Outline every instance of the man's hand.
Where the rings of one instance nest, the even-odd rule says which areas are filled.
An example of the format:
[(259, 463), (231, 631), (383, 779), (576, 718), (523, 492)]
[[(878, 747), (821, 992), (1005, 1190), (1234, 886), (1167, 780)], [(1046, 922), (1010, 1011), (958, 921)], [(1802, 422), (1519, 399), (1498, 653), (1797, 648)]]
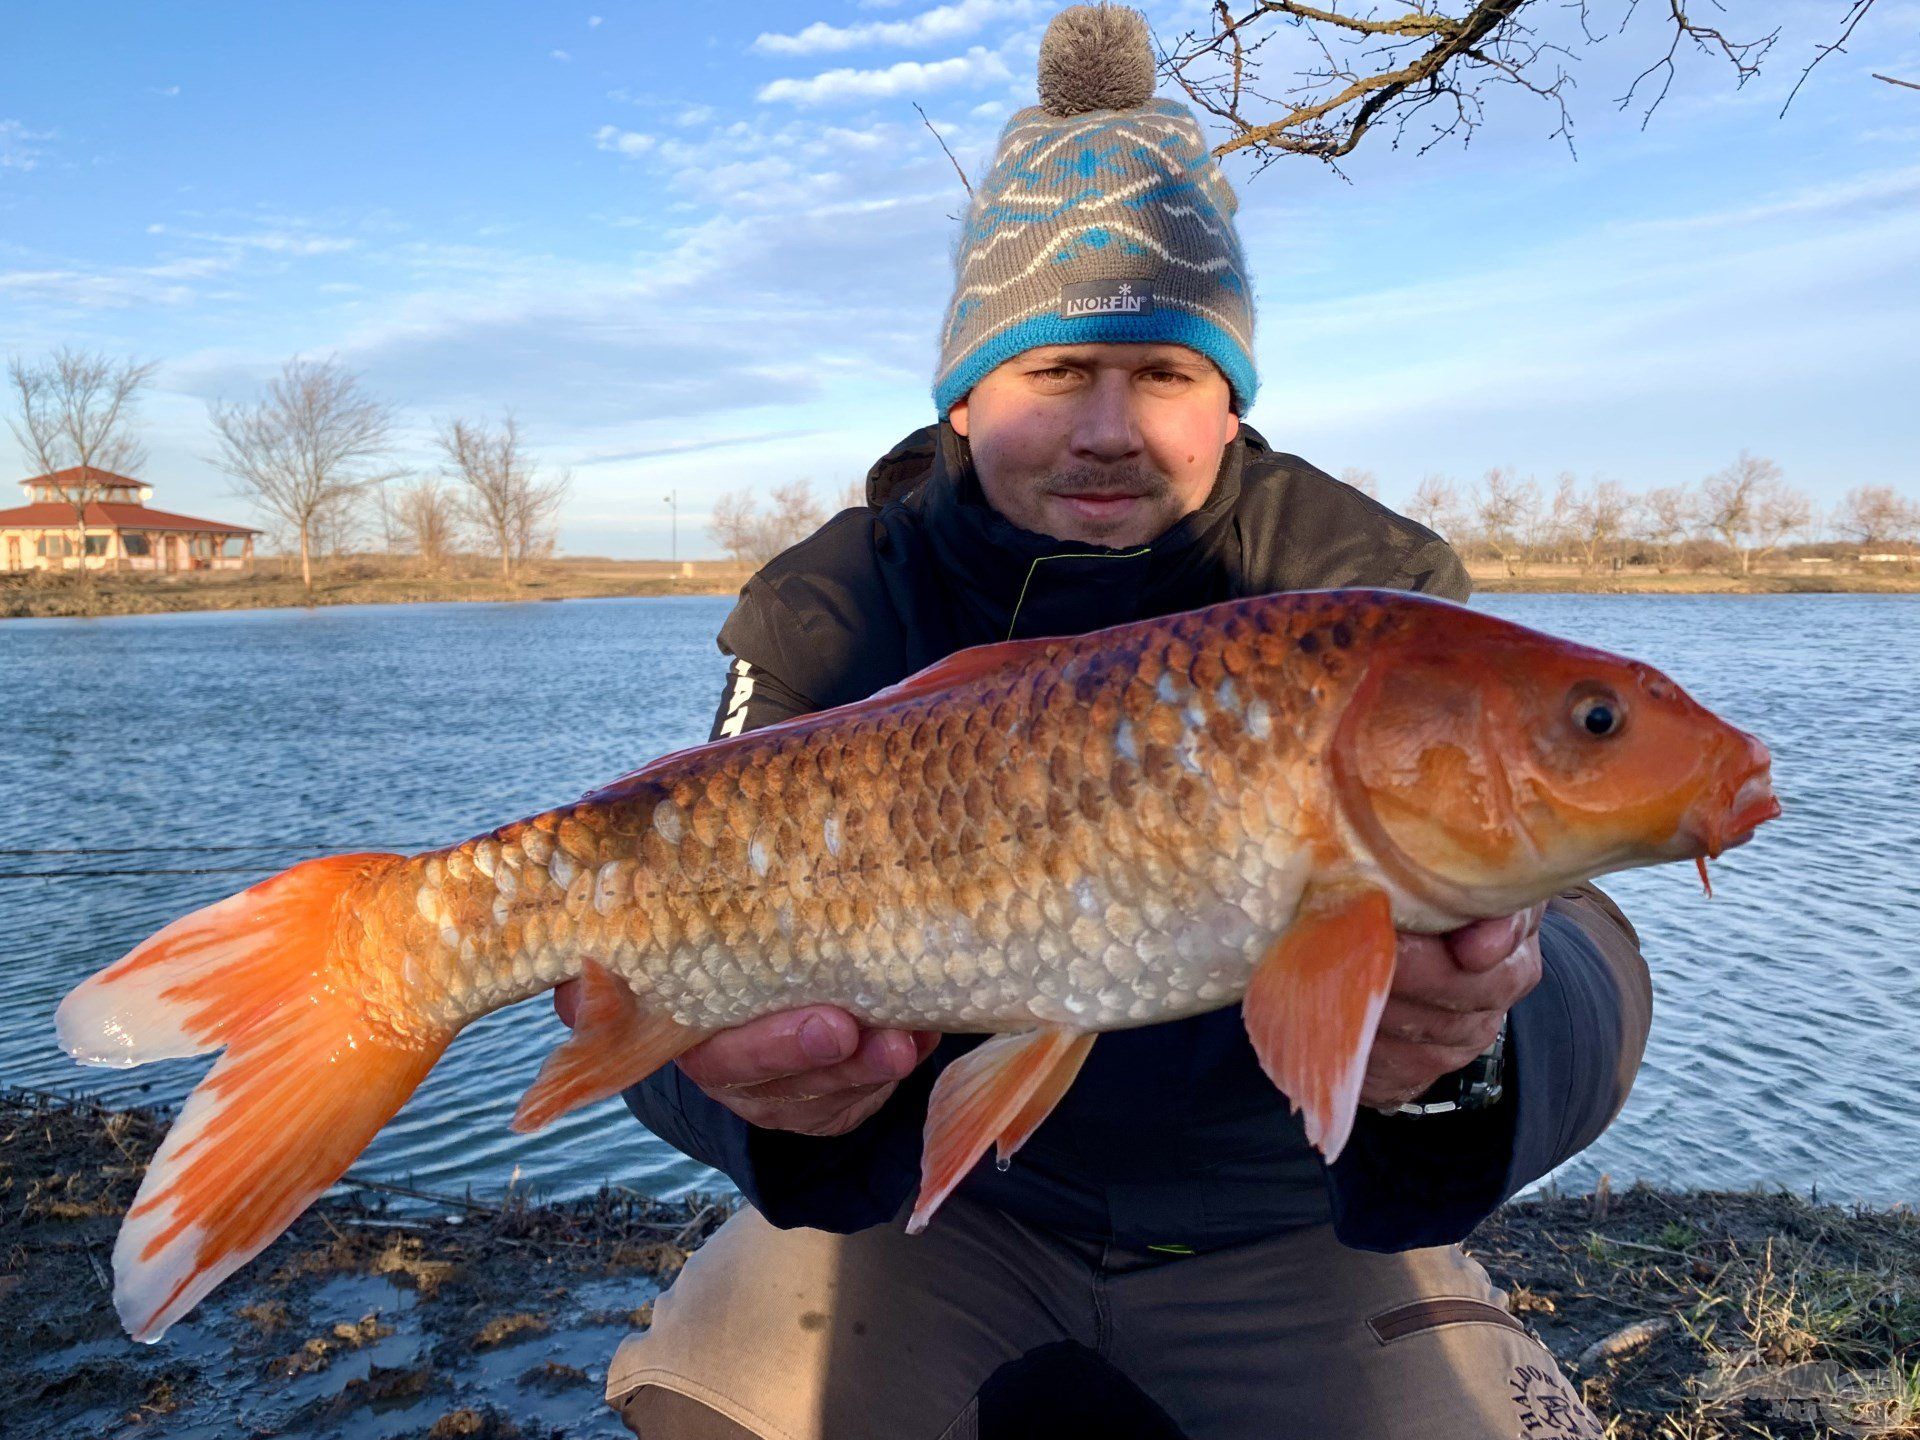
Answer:
[(1361, 1104), (1388, 1112), (1420, 1094), (1442, 1077), (1467, 1065), (1494, 1041), (1509, 1009), (1539, 984), (1542, 964), (1538, 936), (1543, 904), (1509, 917), (1480, 921), (1444, 935), (1399, 934), (1394, 978), (1360, 1093)]
[[(818, 1136), (840, 1135), (854, 1128), (880, 1108), (898, 1083), (934, 1050), (940, 1036), (934, 1031), (863, 1030), (847, 1012), (831, 1006), (814, 1006), (768, 1016), (713, 1034), (678, 1058), (681, 1069), (708, 1096), (755, 1126)], [(555, 1011), (570, 1028), (574, 1021), (577, 982), (568, 981), (554, 990)]]

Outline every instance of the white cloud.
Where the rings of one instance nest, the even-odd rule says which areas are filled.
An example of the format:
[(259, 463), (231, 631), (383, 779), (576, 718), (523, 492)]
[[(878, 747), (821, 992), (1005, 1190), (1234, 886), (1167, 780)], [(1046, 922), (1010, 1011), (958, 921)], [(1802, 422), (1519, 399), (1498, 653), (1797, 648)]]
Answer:
[(26, 171), (36, 168), (39, 157), (43, 152), (37, 143), (53, 138), (52, 132), (34, 132), (17, 120), (0, 120), (0, 170), (12, 169)]
[(182, 88), (177, 84), (167, 86), (151, 88), (151, 93), (163, 97), (170, 98), (179, 96)]
[(674, 124), (683, 127), (692, 127), (706, 124), (714, 118), (715, 112), (712, 106), (704, 104), (691, 104), (681, 109), (674, 118)]
[(294, 257), (306, 257), (344, 252), (357, 248), (360, 242), (353, 237), (318, 234), (298, 223), (280, 228), (237, 234), (177, 230), (156, 221), (144, 227), (148, 235), (166, 235), (223, 247), (233, 259), (240, 252), (248, 250)]
[(813, 105), (914, 94), (953, 86), (1011, 79), (1010, 72), (998, 53), (976, 45), (964, 55), (929, 63), (905, 61), (883, 69), (865, 70), (844, 68), (827, 71), (807, 79), (780, 79), (763, 86), (756, 94), (757, 101)]
[(657, 143), (655, 137), (643, 133), (622, 130), (612, 125), (604, 125), (593, 135), (597, 149), (630, 157), (636, 157), (654, 149)]
[(20, 303), (36, 301), (57, 307), (97, 310), (183, 305), (194, 297), (192, 289), (147, 271), (122, 269), (99, 271), (68, 269), (31, 270), (0, 271), (0, 294)]
[(1685, 232), (1738, 226), (1793, 217), (1868, 210), (1920, 208), (1920, 166), (1910, 166), (1808, 187), (1767, 198), (1757, 203), (1721, 211), (1637, 222), (1620, 227), (1625, 230), (1654, 235), (1664, 232)]
[(572, 58), (570, 53), (563, 49), (556, 49), (549, 51), (551, 59), (562, 62), (569, 62)]
[(1035, 7), (1034, 0), (956, 0), (902, 21), (870, 21), (843, 27), (818, 21), (793, 34), (762, 32), (750, 47), (757, 53), (772, 55), (812, 55), (881, 46), (908, 47), (945, 42), (972, 35), (991, 19), (1031, 14)]
[(604, 17), (597, 15), (590, 15), (587, 20), (587, 24), (589, 28), (599, 28), (604, 22)]

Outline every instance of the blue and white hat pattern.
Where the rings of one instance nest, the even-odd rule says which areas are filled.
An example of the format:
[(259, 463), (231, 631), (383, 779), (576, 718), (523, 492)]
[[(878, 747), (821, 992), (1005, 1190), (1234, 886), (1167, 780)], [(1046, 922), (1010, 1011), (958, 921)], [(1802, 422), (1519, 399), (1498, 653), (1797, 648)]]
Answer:
[(1238, 204), (1187, 107), (1150, 97), (1134, 108), (1060, 115), (1036, 106), (1013, 115), (999, 141), (995, 165), (976, 190), (956, 251), (956, 283), (944, 323), (934, 397), (941, 417), (996, 365), (1037, 346), (1082, 342), (1177, 342), (1209, 356), (1224, 373), (1244, 414), (1258, 387), (1252, 355), (1253, 308), (1233, 216)]

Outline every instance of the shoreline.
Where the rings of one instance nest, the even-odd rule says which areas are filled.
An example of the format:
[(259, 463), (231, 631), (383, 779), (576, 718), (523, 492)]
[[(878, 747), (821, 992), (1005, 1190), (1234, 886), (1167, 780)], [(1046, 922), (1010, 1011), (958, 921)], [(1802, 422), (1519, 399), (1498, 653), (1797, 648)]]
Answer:
[[(393, 605), (423, 603), (519, 603), (583, 599), (735, 595), (755, 569), (734, 561), (620, 561), (589, 559), (545, 561), (512, 583), (481, 572), (424, 576), (381, 557), (339, 561), (319, 576), (310, 601), (298, 579), (279, 573), (285, 563), (269, 560), (254, 574), (190, 574), (155, 577), (99, 573), (92, 588), (80, 585), (72, 576), (0, 575), (0, 621), (12, 618), (90, 618), (253, 609), (314, 609), (345, 605)], [(1469, 566), (1477, 594), (1723, 595), (1920, 594), (1920, 574), (1894, 570), (1859, 574), (1761, 573), (1743, 577), (1712, 572), (1506, 575), (1499, 566)]]
[[(625, 1435), (598, 1395), (615, 1344), (650, 1320), (652, 1300), (731, 1210), (731, 1201), (662, 1202), (614, 1188), (558, 1205), (439, 1196), (436, 1209), (396, 1211), (377, 1189), (324, 1198), (155, 1347), (127, 1341), (110, 1306), (107, 1264), (118, 1222), (168, 1121), (162, 1113), (0, 1090), (0, 1423), (15, 1440), (137, 1429), (142, 1436), (287, 1430), (336, 1434), (517, 1437)], [(1540, 1195), (1504, 1206), (1467, 1243), (1619, 1440), (1770, 1435), (1920, 1436), (1920, 1216), (1908, 1209), (1848, 1209), (1779, 1192), (1673, 1192), (1638, 1186), (1614, 1195), (1604, 1183), (1592, 1196)]]

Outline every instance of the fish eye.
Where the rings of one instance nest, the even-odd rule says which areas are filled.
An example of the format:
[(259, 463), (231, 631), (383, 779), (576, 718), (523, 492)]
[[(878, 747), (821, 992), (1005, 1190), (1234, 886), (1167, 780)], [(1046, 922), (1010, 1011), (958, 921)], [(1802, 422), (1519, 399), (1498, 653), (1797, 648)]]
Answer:
[(1604, 738), (1618, 734), (1622, 728), (1626, 718), (1624, 705), (1616, 695), (1604, 691), (1597, 693), (1588, 693), (1575, 698), (1570, 712), (1573, 723), (1586, 734), (1595, 738)]

